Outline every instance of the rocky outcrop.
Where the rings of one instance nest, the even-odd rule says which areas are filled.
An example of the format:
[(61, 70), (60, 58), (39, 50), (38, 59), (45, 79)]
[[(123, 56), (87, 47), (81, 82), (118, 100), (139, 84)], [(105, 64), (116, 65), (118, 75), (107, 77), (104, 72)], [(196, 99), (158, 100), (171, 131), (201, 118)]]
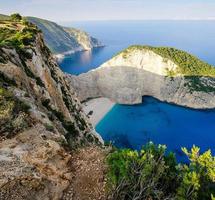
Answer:
[[(185, 76), (177, 72), (180, 66), (178, 65), (170, 59), (165, 58), (148, 49), (137, 49), (127, 50), (119, 54), (112, 59), (102, 65), (98, 68), (87, 73), (76, 76), (67, 75), (70, 84), (74, 87), (80, 99), (83, 101), (89, 98), (102, 97), (106, 97), (120, 104), (136, 104), (142, 102), (142, 96), (152, 96), (160, 100), (176, 104), (193, 108), (198, 108), (202, 109), (215, 107), (214, 90), (215, 92), (215, 79), (207, 77)], [(198, 78), (198, 84), (194, 85), (196, 78)], [(207, 91), (209, 87), (211, 91)], [(174, 73), (174, 76), (169, 75)]]
[[(100, 145), (102, 140), (95, 132), (84, 113), (80, 103), (73, 89), (66, 79), (49, 50), (45, 45), (41, 33), (34, 26), (24, 22), (16, 22), (11, 23), (8, 21), (0, 25), (1, 32), (5, 31), (12, 36), (14, 40), (0, 41), (0, 199), (11, 199), (15, 200), (26, 199), (60, 199), (64, 191), (69, 185), (72, 178), (71, 167), (68, 163), (72, 162), (69, 151), (75, 149), (80, 146), (95, 144)], [(22, 39), (16, 38), (16, 35), (23, 35)]]
[(101, 42), (97, 39), (93, 37), (91, 37), (88, 33), (78, 29), (73, 28), (69, 28), (65, 27), (64, 30), (69, 33), (71, 37), (76, 39), (77, 41), (81, 46), (83, 50), (90, 50), (94, 48), (102, 47), (103, 46)]
[(32, 17), (27, 17), (27, 21), (28, 20), (38, 26), (39, 29), (43, 32), (45, 41), (47, 46), (49, 47), (51, 51), (59, 57), (63, 54), (67, 54), (74, 53), (78, 51), (81, 51), (90, 50), (94, 48), (103, 46), (102, 43), (85, 32), (74, 28), (69, 28), (63, 27), (53, 22), (46, 20), (38, 18)]

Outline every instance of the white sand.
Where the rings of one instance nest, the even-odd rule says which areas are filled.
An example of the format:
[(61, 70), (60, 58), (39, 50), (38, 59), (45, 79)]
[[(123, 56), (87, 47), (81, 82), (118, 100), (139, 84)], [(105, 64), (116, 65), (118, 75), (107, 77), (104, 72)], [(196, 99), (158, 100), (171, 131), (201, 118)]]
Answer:
[(93, 111), (92, 115), (89, 115), (90, 120), (93, 125), (96, 126), (99, 122), (111, 109), (111, 108), (116, 104), (107, 98), (103, 98), (103, 97), (101, 98), (96, 98), (88, 101), (82, 104), (84, 112), (88, 115), (90, 111)]

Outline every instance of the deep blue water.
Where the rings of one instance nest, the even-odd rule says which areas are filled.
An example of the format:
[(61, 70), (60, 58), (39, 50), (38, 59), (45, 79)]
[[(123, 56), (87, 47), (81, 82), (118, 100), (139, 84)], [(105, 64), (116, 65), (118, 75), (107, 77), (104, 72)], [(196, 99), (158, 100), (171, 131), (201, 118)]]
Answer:
[(215, 154), (215, 111), (204, 111), (194, 110), (161, 102), (151, 97), (143, 97), (143, 104), (130, 106), (126, 105), (115, 105), (109, 113), (100, 121), (96, 127), (96, 131), (99, 132), (105, 141), (112, 141), (117, 147), (124, 148), (141, 149), (142, 145), (152, 140), (156, 144), (166, 144), (169, 150), (175, 152), (179, 161), (186, 160), (184, 155), (181, 150), (181, 147), (191, 148), (194, 144), (200, 147), (203, 152), (211, 148)]
[[(215, 154), (215, 110), (203, 111), (193, 110), (161, 102), (155, 99), (145, 96), (143, 104), (131, 106), (121, 105), (117, 105), (101, 120), (96, 129), (106, 141), (115, 141), (115, 145), (119, 147), (128, 147), (136, 149), (140, 149), (142, 145), (151, 140), (158, 144), (166, 144), (170, 150), (175, 152), (179, 160), (185, 160), (181, 150), (183, 146), (191, 148), (193, 144), (201, 147), (202, 152), (210, 148)], [(109, 59), (119, 51), (133, 44), (138, 44), (158, 46), (172, 46), (189, 52), (197, 56), (201, 59), (211, 64), (215, 65), (215, 21), (135, 21), (119, 22), (80, 22), (63, 24), (83, 29), (87, 31), (92, 35), (100, 39), (107, 46), (103, 48), (93, 50), (92, 52), (80, 52), (66, 57), (60, 64), (63, 71), (73, 74), (79, 74), (90, 70), (97, 67)]]
[(136, 44), (159, 46), (169, 46), (178, 48), (194, 54), (203, 60), (211, 64), (215, 65), (215, 21), (114, 21), (98, 21), (96, 22), (82, 22), (64, 23), (65, 26), (71, 26), (82, 29), (88, 32), (93, 36), (101, 40), (106, 46), (105, 48), (96, 49), (91, 52), (88, 51), (76, 53), (76, 54), (67, 56), (64, 60), (59, 63), (63, 71), (73, 74), (78, 74), (89, 71), (89, 70), (97, 67), (112, 57), (118, 52), (131, 45)]

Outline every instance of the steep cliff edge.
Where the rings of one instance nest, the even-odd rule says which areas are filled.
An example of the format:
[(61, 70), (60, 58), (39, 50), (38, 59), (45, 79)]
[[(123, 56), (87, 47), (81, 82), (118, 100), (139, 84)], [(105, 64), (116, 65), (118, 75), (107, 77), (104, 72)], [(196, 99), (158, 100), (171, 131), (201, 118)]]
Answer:
[(67, 149), (74, 149), (80, 146), (95, 144), (101, 144), (102, 140), (95, 132), (92, 126), (85, 115), (73, 89), (68, 83), (49, 50), (45, 45), (40, 31), (32, 24), (24, 20), (11, 21), (8, 20), (0, 22), (0, 199), (11, 199), (15, 200), (24, 199), (60, 199), (64, 190), (67, 188), (72, 178), (71, 168), (69, 164), (71, 162), (71, 156)]
[(72, 28), (64, 27), (64, 30), (70, 34), (71, 36), (71, 37), (75, 38), (80, 45), (81, 45), (84, 50), (90, 50), (94, 48), (101, 47), (103, 46), (101, 42), (97, 39), (89, 35), (88, 33), (78, 29)]
[(34, 17), (27, 17), (26, 19), (35, 24), (43, 32), (45, 41), (47, 45), (54, 54), (62, 54), (73, 53), (79, 51), (90, 50), (94, 48), (103, 46), (101, 42), (97, 39), (90, 36), (90, 35), (83, 31), (73, 28), (71, 28), (63, 27), (53, 22), (46, 20)]
[(121, 52), (113, 58), (102, 65), (98, 68), (87, 73), (76, 76), (67, 75), (68, 79), (77, 92), (79, 98), (83, 101), (89, 98), (100, 97), (107, 97), (116, 102), (122, 104), (134, 104), (142, 102), (142, 96), (152, 96), (158, 99), (172, 103), (193, 108), (198, 108), (202, 109), (207, 108), (215, 108), (215, 102), (214, 96), (215, 88), (215, 67), (201, 61), (195, 57), (185, 52), (172, 48), (163, 47), (159, 48), (144, 46), (132, 46)]

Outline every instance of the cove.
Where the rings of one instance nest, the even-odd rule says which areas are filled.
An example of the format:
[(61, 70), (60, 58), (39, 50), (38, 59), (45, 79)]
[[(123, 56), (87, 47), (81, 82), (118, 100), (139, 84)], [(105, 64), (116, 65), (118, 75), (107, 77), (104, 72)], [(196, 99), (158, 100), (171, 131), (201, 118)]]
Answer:
[[(125, 105), (115, 105), (112, 109), (99, 123), (96, 127), (97, 132), (99, 132), (105, 141), (114, 141), (115, 145), (121, 148), (127, 148), (140, 149), (142, 145), (151, 140), (157, 144), (166, 144), (169, 151), (175, 151), (178, 160), (185, 160), (184, 155), (181, 150), (183, 146), (190, 148), (194, 144), (200, 147), (202, 152), (210, 148), (215, 155), (215, 110), (206, 111), (194, 110), (164, 103), (150, 97), (144, 97), (144, 101), (142, 104), (129, 106)], [(91, 35), (99, 39), (106, 45), (104, 48), (94, 49), (92, 51), (80, 52), (66, 56), (63, 60), (59, 61), (59, 65), (64, 72), (77, 75), (98, 67), (120, 51), (133, 44), (159, 46), (168, 46), (177, 48), (186, 51), (215, 66), (214, 52), (215, 46), (215, 30), (214, 21), (200, 21), (196, 20), (192, 21), (158, 21), (154, 20), (152, 21), (114, 21), (74, 22), (63, 25), (70, 26), (82, 29), (86, 31)]]
[(211, 148), (213, 155), (215, 152), (215, 110), (195, 110), (162, 102), (152, 97), (143, 97), (143, 103), (138, 105), (115, 105), (97, 125), (96, 130), (103, 138), (107, 142), (112, 141), (115, 146), (121, 148), (130, 148), (140, 150), (143, 145), (152, 140), (156, 144), (164, 144), (168, 147), (167, 150), (174, 152), (178, 161), (186, 161), (186, 157), (181, 150), (181, 147), (185, 147), (190, 148), (195, 145), (201, 148), (201, 153)]

